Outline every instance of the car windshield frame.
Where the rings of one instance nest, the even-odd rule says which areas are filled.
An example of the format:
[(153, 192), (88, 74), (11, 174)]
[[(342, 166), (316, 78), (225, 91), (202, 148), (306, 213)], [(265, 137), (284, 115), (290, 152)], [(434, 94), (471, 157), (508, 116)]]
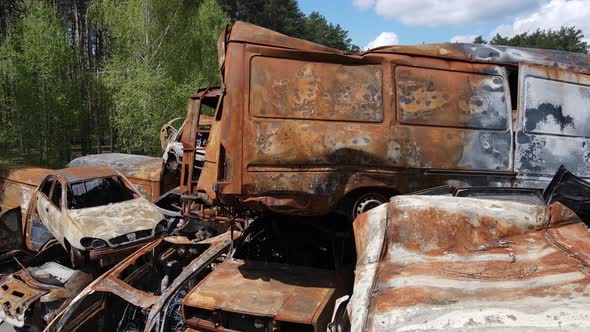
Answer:
[[(111, 204), (115, 204), (124, 202), (139, 198), (140, 196), (130, 183), (123, 177), (119, 175), (111, 175), (113, 176), (100, 177), (67, 183), (65, 206), (67, 210), (79, 210), (104, 206), (107, 206)], [(72, 197), (84, 195), (100, 185), (95, 185), (89, 189), (88, 185), (99, 180), (103, 180), (102, 183), (111, 180), (110, 185), (114, 184), (116, 179), (121, 185), (121, 195), (127, 195), (127, 197), (122, 197), (113, 200), (110, 194), (111, 201), (107, 202), (101, 202), (97, 204), (85, 204), (81, 207), (72, 207)], [(79, 185), (84, 183), (84, 192), (76, 196), (73, 186)]]

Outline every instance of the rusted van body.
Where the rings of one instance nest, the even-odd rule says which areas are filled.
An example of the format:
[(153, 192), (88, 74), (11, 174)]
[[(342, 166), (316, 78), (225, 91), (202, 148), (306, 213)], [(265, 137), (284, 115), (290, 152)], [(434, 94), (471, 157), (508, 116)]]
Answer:
[[(381, 47), (359, 55), (346, 53), (238, 21), (220, 37), (218, 49), (222, 80), (218, 105), (200, 178), (185, 177), (182, 182), (184, 195), (198, 196), (202, 201), (251, 210), (262, 208), (290, 214), (321, 215), (340, 206), (344, 200), (359, 213), (374, 205), (361, 200), (368, 193), (370, 199), (382, 200), (388, 196), (450, 183), (457, 186), (511, 186), (544, 187), (561, 163), (582, 177), (590, 177), (590, 114), (587, 110), (590, 93), (590, 59), (586, 54), (485, 45), (459, 44), (435, 44)], [(194, 137), (186, 130), (182, 139), (185, 152), (195, 147)], [(208, 97), (202, 92), (192, 97), (197, 109), (198, 99)]]

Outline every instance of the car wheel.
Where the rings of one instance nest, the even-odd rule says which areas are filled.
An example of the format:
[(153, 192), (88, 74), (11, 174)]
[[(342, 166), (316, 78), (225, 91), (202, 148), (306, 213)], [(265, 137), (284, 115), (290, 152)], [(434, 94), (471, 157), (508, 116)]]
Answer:
[(367, 193), (358, 197), (353, 205), (352, 209), (350, 214), (353, 220), (359, 215), (387, 202), (387, 198), (383, 195), (378, 193)]

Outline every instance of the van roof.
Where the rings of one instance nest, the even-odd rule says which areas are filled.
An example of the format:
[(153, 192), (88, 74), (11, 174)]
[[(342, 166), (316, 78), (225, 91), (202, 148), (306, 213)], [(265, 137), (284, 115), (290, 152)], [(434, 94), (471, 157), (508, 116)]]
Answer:
[(562, 51), (481, 44), (455, 43), (441, 43), (410, 45), (399, 45), (385, 46), (369, 50), (359, 55), (349, 53), (304, 40), (287, 36), (277, 32), (247, 23), (238, 21), (233, 26), (227, 42), (243, 42), (299, 50), (337, 54), (354, 58), (360, 59), (369, 55), (390, 54), (397, 54), (413, 56), (420, 56), (481, 63), (499, 63), (516, 65), (524, 63), (577, 72), (590, 73), (590, 56), (586, 54)]

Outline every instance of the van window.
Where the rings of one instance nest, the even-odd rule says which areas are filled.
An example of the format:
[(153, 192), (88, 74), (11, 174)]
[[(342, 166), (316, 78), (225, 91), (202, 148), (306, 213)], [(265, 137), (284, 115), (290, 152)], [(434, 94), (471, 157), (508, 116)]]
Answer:
[(383, 122), (383, 96), (382, 71), (380, 65), (346, 65), (282, 59), (263, 57), (252, 58), (250, 77), (250, 111), (252, 115), (258, 117), (366, 122)]
[(525, 88), (524, 106), (525, 114), (525, 130), (530, 133), (551, 134), (566, 136), (582, 137), (586, 137), (590, 138), (590, 112), (588, 112), (588, 103), (590, 100), (590, 87), (574, 83), (550, 80), (538, 77), (528, 76), (525, 80), (524, 86)]
[(51, 199), (52, 203), (59, 209), (61, 209), (62, 188), (60, 181), (56, 181), (52, 194)]
[(506, 95), (505, 81), (503, 77), (495, 75), (489, 75), (420, 68), (412, 68), (399, 65), (395, 70), (395, 77), (397, 89), (397, 107), (401, 124), (409, 124), (495, 130), (504, 130), (508, 128), (510, 116)]
[(49, 198), (50, 196), (50, 191), (52, 186), (55, 181), (55, 178), (48, 178), (44, 183), (42, 189), (41, 187), (41, 192), (46, 195), (45, 196)]

